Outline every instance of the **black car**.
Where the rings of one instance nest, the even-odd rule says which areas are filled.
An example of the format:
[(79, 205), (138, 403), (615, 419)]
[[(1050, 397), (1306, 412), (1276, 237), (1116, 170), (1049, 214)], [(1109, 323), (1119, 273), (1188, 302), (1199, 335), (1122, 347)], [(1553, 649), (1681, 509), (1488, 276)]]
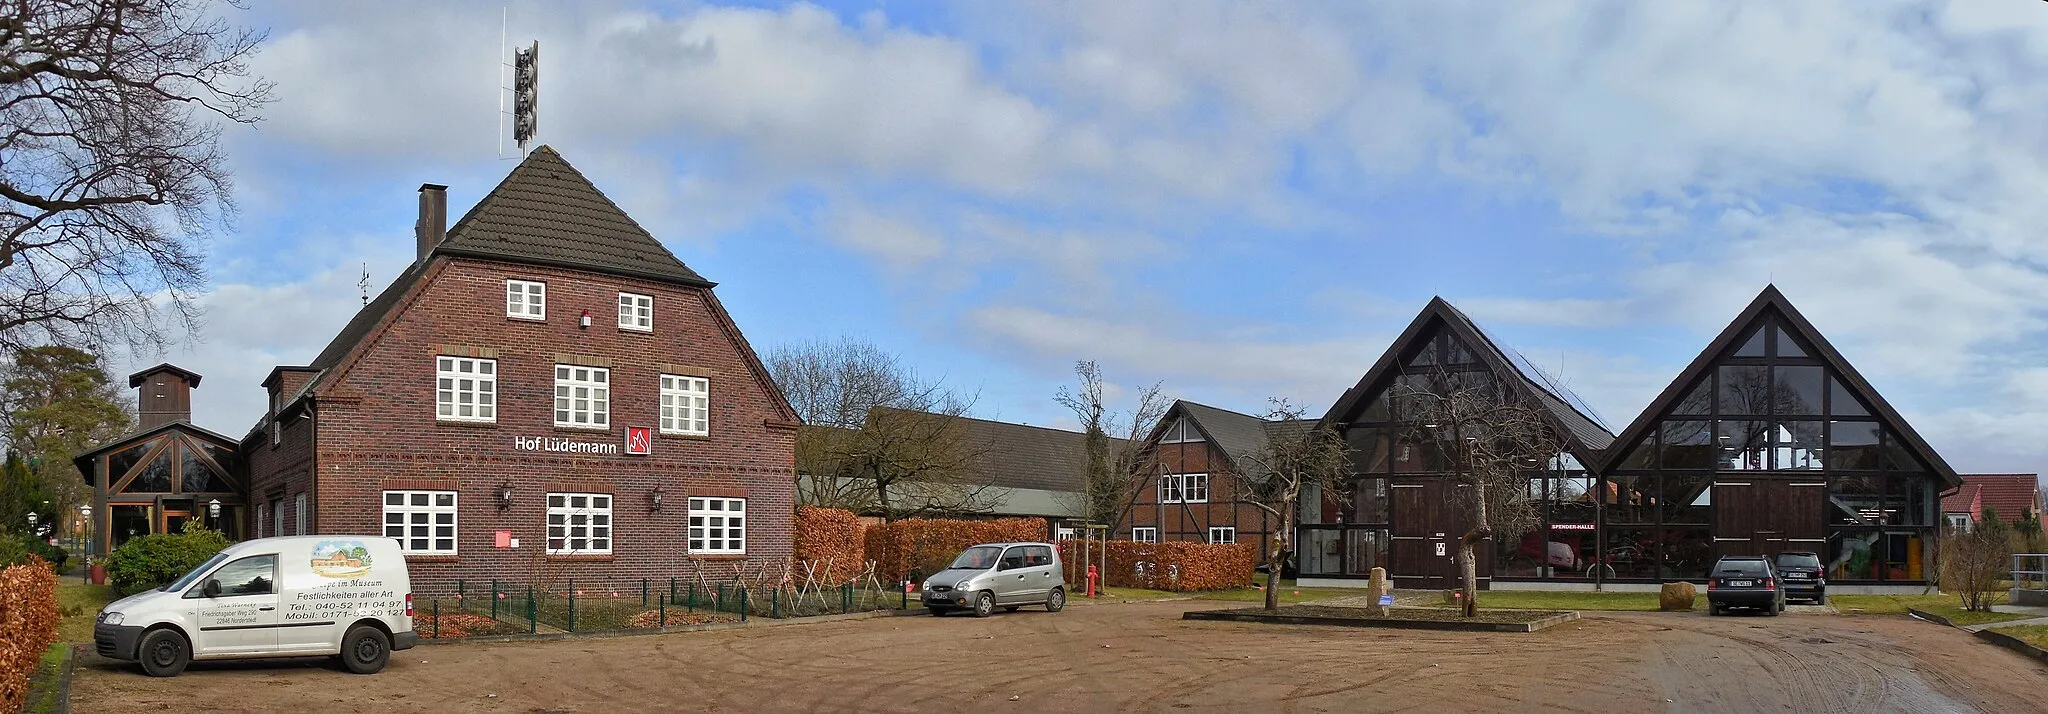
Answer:
[(1765, 614), (1775, 616), (1785, 609), (1786, 593), (1779, 585), (1778, 574), (1772, 560), (1762, 556), (1728, 556), (1720, 559), (1713, 567), (1708, 582), (1708, 598), (1711, 615), (1720, 615), (1732, 608), (1761, 609)]
[(1807, 552), (1785, 552), (1777, 555), (1774, 562), (1777, 572), (1783, 577), (1780, 586), (1788, 600), (1795, 599), (1807, 600), (1817, 605), (1826, 604), (1824, 569), (1817, 553)]

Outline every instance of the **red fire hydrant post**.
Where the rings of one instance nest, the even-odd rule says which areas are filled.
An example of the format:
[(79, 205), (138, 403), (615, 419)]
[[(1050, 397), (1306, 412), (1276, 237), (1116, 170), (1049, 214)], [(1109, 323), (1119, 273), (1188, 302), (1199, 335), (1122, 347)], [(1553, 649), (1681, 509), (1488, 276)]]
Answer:
[(1092, 564), (1087, 567), (1087, 597), (1092, 598), (1097, 597), (1097, 582), (1099, 576), (1097, 566)]

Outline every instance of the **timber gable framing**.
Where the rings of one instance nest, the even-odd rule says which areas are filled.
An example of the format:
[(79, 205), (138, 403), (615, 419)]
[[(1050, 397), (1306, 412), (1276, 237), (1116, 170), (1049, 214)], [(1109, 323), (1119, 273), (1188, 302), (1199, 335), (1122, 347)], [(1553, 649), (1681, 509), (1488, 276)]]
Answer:
[(1715, 367), (1719, 359), (1760, 326), (1775, 317), (1779, 325), (1793, 332), (1796, 338), (1811, 346), (1817, 359), (1841, 377), (1852, 394), (1866, 402), (1881, 425), (1899, 435), (1909, 450), (1941, 478), (1948, 489), (1962, 485), (1961, 477), (1911, 426), (1854, 367), (1785, 297), (1773, 284), (1768, 286), (1709, 343), (1683, 371), (1620, 433), (1597, 469), (1604, 473), (1613, 471), (1626, 456), (1629, 449), (1640, 442), (1659, 421)]

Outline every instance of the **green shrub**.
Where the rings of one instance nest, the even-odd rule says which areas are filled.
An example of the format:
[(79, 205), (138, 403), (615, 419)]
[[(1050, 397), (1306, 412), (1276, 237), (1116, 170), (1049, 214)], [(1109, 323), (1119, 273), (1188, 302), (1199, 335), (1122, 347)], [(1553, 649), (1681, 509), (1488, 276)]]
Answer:
[(131, 539), (111, 553), (106, 563), (108, 581), (117, 596), (123, 596), (171, 583), (231, 544), (222, 534), (190, 523), (182, 534), (154, 534)]
[(68, 558), (68, 553), (43, 541), (19, 534), (0, 534), (0, 567), (22, 564), (27, 562), (27, 556), (31, 554), (38, 556), (51, 565), (54, 571), (61, 571)]

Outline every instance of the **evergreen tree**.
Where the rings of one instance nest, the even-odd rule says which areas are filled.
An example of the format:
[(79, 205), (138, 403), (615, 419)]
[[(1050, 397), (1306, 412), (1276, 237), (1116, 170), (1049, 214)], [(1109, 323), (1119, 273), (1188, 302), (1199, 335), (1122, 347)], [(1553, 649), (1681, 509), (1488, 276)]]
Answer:
[(17, 350), (0, 376), (0, 415), (11, 450), (18, 453), (34, 477), (34, 484), (56, 511), (66, 511), (84, 503), (91, 493), (71, 460), (76, 455), (125, 434), (132, 423), (131, 407), (118, 391), (95, 354), (66, 346), (42, 346)]

